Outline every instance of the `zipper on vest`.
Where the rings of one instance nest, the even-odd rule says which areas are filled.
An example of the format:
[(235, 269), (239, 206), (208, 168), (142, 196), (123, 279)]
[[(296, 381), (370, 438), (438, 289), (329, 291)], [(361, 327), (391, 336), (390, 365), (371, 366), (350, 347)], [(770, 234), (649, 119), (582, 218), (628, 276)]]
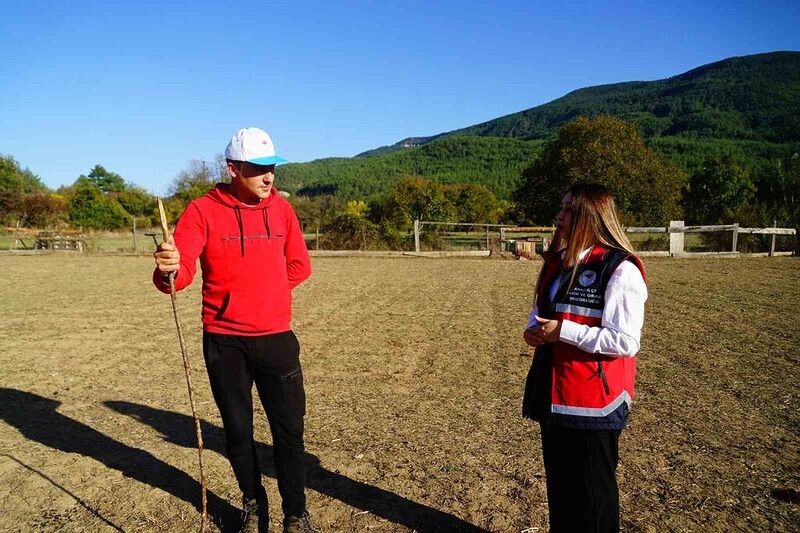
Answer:
[(603, 385), (606, 395), (610, 395), (610, 391), (606, 377), (603, 368), (600, 356), (598, 355), (596, 359), (598, 367), (598, 374), (602, 381)]

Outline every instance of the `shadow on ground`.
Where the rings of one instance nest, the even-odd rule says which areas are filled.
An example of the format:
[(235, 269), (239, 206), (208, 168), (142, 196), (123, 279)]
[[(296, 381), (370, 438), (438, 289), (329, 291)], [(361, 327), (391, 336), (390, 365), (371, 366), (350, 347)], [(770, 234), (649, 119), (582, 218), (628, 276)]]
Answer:
[[(317, 456), (306, 453), (307, 474), (306, 487), (339, 500), (351, 507), (366, 511), (389, 521), (420, 532), (433, 531), (485, 531), (452, 515), (408, 499), (391, 492), (347, 477), (323, 468)], [(129, 416), (150, 426), (163, 435), (168, 442), (185, 447), (197, 447), (193, 421), (189, 416), (133, 403), (118, 401), (107, 401), (105, 405), (118, 412)], [(201, 420), (201, 427), (205, 448), (224, 455), (224, 430), (220, 427)], [(258, 442), (257, 451), (262, 474), (275, 479), (272, 446)]]
[[(200, 512), (201, 507), (199, 483), (186, 473), (158, 459), (146, 451), (123, 444), (82, 423), (56, 412), (61, 402), (23, 391), (0, 387), (0, 418), (15, 428), (27, 438), (58, 450), (91, 457), (133, 479), (164, 491), (192, 505)], [(476, 526), (449, 514), (382, 489), (347, 477), (323, 468), (315, 455), (307, 454), (307, 487), (389, 521), (417, 531), (485, 531)], [(118, 412), (150, 426), (163, 435), (166, 441), (179, 446), (195, 448), (196, 444), (193, 420), (186, 415), (123, 401), (108, 401), (103, 404)], [(207, 493), (209, 516), (224, 531), (235, 529), (239, 511), (209, 489)], [(221, 427), (200, 421), (206, 448), (224, 455), (224, 434)], [(258, 443), (258, 454), (262, 471), (266, 476), (275, 477), (271, 446)]]
[[(199, 512), (202, 507), (200, 499), (201, 490), (200, 483), (184, 472), (158, 459), (146, 451), (123, 444), (82, 423), (56, 412), (61, 402), (30, 393), (8, 388), (0, 388), (0, 418), (17, 429), (27, 438), (58, 450), (78, 454), (95, 459), (128, 477), (164, 491), (194, 506)], [(210, 490), (207, 495), (209, 517), (221, 528), (238, 522), (239, 511)]]

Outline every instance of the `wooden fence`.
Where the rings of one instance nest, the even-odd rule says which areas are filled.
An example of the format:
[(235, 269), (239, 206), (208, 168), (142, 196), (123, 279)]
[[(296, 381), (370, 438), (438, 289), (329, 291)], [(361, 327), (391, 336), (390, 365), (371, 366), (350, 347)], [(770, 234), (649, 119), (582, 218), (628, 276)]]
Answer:
[[(684, 221), (671, 221), (667, 227), (629, 227), (624, 230), (629, 233), (669, 235), (669, 249), (662, 251), (640, 251), (641, 256), (676, 256), (687, 257), (717, 255), (756, 255), (777, 256), (794, 255), (793, 251), (776, 251), (776, 236), (797, 236), (796, 229), (772, 227), (762, 228), (741, 227), (737, 224), (702, 226), (686, 226)], [(473, 242), (472, 250), (447, 253), (458, 254), (489, 255), (491, 251), (508, 252), (534, 258), (537, 249), (546, 249), (555, 229), (551, 226), (521, 227), (516, 225), (424, 221), (414, 220), (414, 253), (421, 256), (429, 252), (421, 252), (420, 236), (425, 226), (437, 226), (454, 229), (465, 228), (468, 240)], [(80, 252), (86, 251), (86, 236), (74, 230), (47, 231), (15, 227), (1, 229), (14, 239), (9, 251), (28, 251), (32, 253), (50, 250), (74, 250)], [(684, 245), (684, 234), (689, 233), (711, 233), (716, 232), (731, 232), (730, 248), (725, 251), (715, 251), (687, 252)], [(766, 235), (771, 236), (768, 252), (742, 254), (738, 252), (739, 238), (743, 234)], [(133, 249), (135, 254), (139, 247), (134, 226), (133, 237)], [(312, 248), (309, 244), (309, 249), (319, 249), (319, 233)], [(156, 243), (157, 234), (144, 233), (145, 237), (151, 235)], [(476, 240), (481, 251), (476, 251), (474, 245)], [(444, 234), (450, 237), (456, 236), (454, 232)], [(445, 252), (430, 252), (435, 255)]]
[(504, 243), (506, 242), (505, 232), (506, 228), (517, 227), (512, 225), (496, 224), (470, 223), (461, 223), (439, 222), (414, 220), (414, 238), (415, 252), (419, 253), (421, 251), (420, 246), (420, 235), (422, 230), (425, 225), (434, 226), (456, 227), (483, 228), (485, 231), (485, 251), (490, 250), (491, 242), (491, 237), (490, 232), (498, 232), (500, 240)]
[[(668, 256), (684, 256), (719, 255), (725, 253), (738, 254), (738, 234), (752, 234), (771, 235), (769, 252), (766, 254), (770, 257), (777, 255), (793, 255), (793, 252), (776, 252), (775, 248), (777, 235), (796, 235), (796, 228), (779, 228), (775, 225), (770, 228), (754, 228), (740, 227), (738, 223), (729, 225), (685, 226), (684, 221), (670, 221), (670, 225), (666, 227), (636, 227), (624, 228), (629, 233), (665, 233), (670, 235)], [(686, 252), (684, 248), (684, 233), (708, 233), (712, 232), (731, 232), (731, 252)], [(745, 255), (764, 255), (763, 253)]]
[[(671, 221), (667, 227), (625, 227), (626, 233), (643, 233), (656, 234), (663, 233), (669, 235), (669, 251), (644, 252), (640, 255), (651, 256), (695, 256), (740, 254), (737, 250), (739, 234), (752, 234), (771, 235), (769, 253), (745, 254), (741, 255), (766, 255), (770, 257), (778, 255), (793, 255), (793, 252), (779, 252), (775, 250), (777, 235), (796, 235), (796, 228), (779, 228), (774, 226), (770, 228), (753, 228), (741, 227), (737, 224), (723, 225), (686, 226), (684, 221)], [(492, 239), (497, 239), (501, 253), (507, 250), (525, 255), (534, 256), (537, 243), (541, 245), (542, 250), (546, 248), (555, 228), (546, 226), (532, 227), (523, 227), (512, 225), (498, 224), (456, 223), (414, 220), (414, 237), (415, 251), (420, 253), (420, 234), (425, 226), (466, 227), (483, 229), (485, 233), (485, 250), (490, 250)], [(684, 233), (708, 233), (710, 232), (732, 232), (731, 248), (729, 252), (686, 252), (684, 246)], [(516, 234), (529, 234), (538, 233), (534, 236), (524, 236), (518, 239), (508, 238)]]

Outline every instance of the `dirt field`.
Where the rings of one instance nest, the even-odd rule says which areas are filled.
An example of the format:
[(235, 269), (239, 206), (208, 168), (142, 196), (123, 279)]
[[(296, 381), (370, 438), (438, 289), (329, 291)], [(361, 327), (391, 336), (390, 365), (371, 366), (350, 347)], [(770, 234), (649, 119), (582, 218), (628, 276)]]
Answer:
[[(295, 291), (295, 329), (301, 341), (308, 399), (307, 433), (309, 509), (324, 531), (547, 531), (545, 484), (536, 426), (519, 418), (521, 393), (530, 358), (520, 338), (539, 262), (404, 259), (315, 259), (315, 276)], [(193, 429), (169, 298), (156, 292), (150, 284), (151, 259), (144, 257), (81, 257), (65, 254), (28, 257), (0, 256), (4, 281), (0, 301), (0, 531), (195, 531), (199, 523), (199, 489)], [(794, 258), (648, 260), (650, 297), (632, 421), (621, 440), (620, 483), (624, 531), (795, 531), (800, 529), (800, 388), (800, 334), (795, 326), (800, 289), (800, 261)], [(196, 284), (179, 298), (195, 371), (196, 396), (208, 450), (204, 453), (214, 527), (235, 531), (239, 495), (226, 459), (219, 418), (204, 374), (200, 350), (199, 289)], [(275, 532), (280, 514), (268, 429), (259, 409), (257, 434)]]

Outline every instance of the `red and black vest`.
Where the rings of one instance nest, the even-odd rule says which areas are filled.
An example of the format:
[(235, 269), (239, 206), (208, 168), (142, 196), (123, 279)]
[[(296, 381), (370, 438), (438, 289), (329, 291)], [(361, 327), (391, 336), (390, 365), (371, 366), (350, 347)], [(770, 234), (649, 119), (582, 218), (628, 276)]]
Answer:
[[(524, 415), (532, 418), (541, 419), (567, 427), (582, 429), (623, 429), (634, 394), (635, 356), (616, 357), (586, 352), (565, 342), (554, 342), (537, 351), (530, 374), (549, 372), (549, 376), (529, 376), (526, 386), (526, 401), (532, 401), (533, 391), (528, 391), (529, 387), (539, 387), (538, 396), (542, 398), (542, 388), (547, 387), (549, 394), (549, 411), (546, 416), (539, 415), (529, 406), (524, 406)], [(640, 259), (626, 251), (594, 246), (576, 267), (574, 281), (570, 285), (573, 269), (560, 270), (560, 254), (544, 254), (545, 271), (537, 298), (540, 316), (568, 321), (599, 328), (605, 304), (605, 293), (610, 277), (623, 261), (630, 260), (639, 268), (644, 279), (644, 269)], [(552, 303), (546, 295), (556, 276), (560, 276), (560, 284)], [(535, 363), (542, 350), (543, 362)]]

